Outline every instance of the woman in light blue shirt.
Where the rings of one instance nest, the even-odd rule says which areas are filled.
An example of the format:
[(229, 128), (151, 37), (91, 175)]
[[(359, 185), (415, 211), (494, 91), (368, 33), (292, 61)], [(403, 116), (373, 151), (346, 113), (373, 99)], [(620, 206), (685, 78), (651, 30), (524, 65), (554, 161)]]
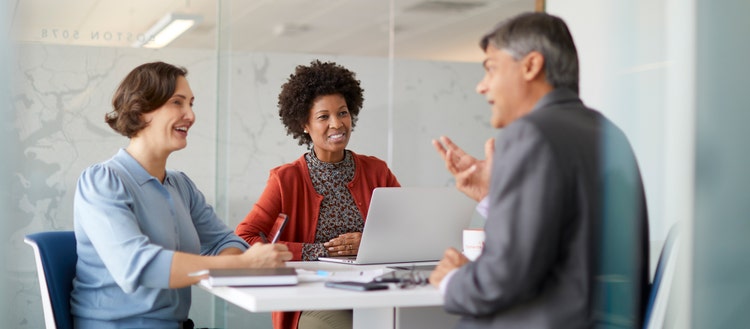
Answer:
[(196, 119), (192, 107), (194, 97), (187, 81), (185, 69), (161, 62), (142, 64), (129, 73), (119, 86), (113, 98), (114, 110), (106, 114), (105, 120), (114, 130), (130, 139), (129, 145), (108, 160), (87, 168), (79, 177), (74, 204), (74, 221), (78, 258), (71, 301), (71, 308), (76, 328), (182, 328), (187, 322), (191, 300), (190, 287), (202, 278), (188, 274), (207, 268), (281, 267), (293, 256), (283, 244), (256, 244), (250, 247), (220, 220), (195, 185), (184, 173), (166, 169), (167, 158), (173, 152), (186, 147), (188, 132)]

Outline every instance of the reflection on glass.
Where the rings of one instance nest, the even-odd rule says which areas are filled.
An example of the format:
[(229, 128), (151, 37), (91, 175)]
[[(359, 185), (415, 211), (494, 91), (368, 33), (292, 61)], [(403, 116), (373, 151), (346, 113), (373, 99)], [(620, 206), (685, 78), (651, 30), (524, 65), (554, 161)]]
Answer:
[[(232, 51), (256, 51), (388, 57), (391, 45), (397, 58), (449, 61), (481, 61), (481, 52), (477, 46), (477, 39), (495, 23), (518, 12), (534, 10), (537, 0), (394, 0), (392, 10), (390, 1), (291, 0), (261, 1), (227, 0), (220, 3), (231, 8), (231, 16), (221, 20), (223, 37), (229, 37)], [(212, 48), (216, 47), (217, 25), (216, 1), (172, 1), (168, 2), (143, 0), (127, 1), (77, 1), (29, 0), (16, 2), (11, 31), (18, 41), (36, 43), (107, 47), (150, 47), (157, 39), (155, 30), (178, 18), (185, 17), (191, 19), (185, 23), (196, 23), (170, 43), (168, 47), (187, 48)], [(389, 40), (392, 25), (395, 40)]]
[(256, 1), (249, 3), (243, 0), (231, 0), (231, 18), (227, 21), (221, 20), (231, 26), (230, 36), (232, 50), (237, 51), (251, 51), (343, 55), (373, 56), (384, 57), (388, 56), (389, 21), (390, 1), (292, 0), (268, 1)]
[(428, 60), (460, 62), (481, 62), (483, 58), (483, 53), (478, 45), (480, 38), (496, 24), (502, 20), (524, 11), (534, 11), (537, 0), (455, 0), (437, 1), (415, 0), (397, 0), (396, 4), (395, 27), (395, 57)]
[(138, 47), (156, 40), (156, 35), (151, 28), (158, 27), (158, 23), (167, 23), (160, 20), (170, 17), (190, 17), (196, 24), (173, 41), (169, 47), (192, 48), (215, 48), (216, 2), (206, 0), (194, 1), (151, 1), (145, 0), (123, 1), (79, 1), (27, 0), (15, 2), (11, 33), (19, 42), (84, 46), (111, 47)]

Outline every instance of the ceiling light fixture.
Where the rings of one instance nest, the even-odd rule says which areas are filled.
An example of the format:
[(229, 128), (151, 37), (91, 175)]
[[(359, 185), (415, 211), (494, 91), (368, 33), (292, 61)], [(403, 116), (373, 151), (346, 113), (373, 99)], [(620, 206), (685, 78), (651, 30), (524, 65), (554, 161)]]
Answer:
[(192, 15), (173, 13), (169, 13), (162, 18), (143, 35), (138, 37), (136, 42), (132, 44), (133, 47), (154, 48), (161, 48), (167, 45), (176, 39), (184, 33), (202, 21), (202, 17), (197, 15)]

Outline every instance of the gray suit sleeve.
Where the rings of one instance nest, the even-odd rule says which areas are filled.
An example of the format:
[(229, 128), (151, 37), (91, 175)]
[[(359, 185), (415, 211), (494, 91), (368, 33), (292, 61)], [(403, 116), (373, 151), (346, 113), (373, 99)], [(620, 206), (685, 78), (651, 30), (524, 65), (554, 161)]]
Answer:
[(572, 193), (563, 190), (565, 185), (558, 168), (554, 151), (537, 127), (523, 120), (518, 120), (503, 130), (494, 157), (489, 199), (489, 211), (485, 226), (486, 240), (483, 254), (475, 261), (460, 268), (449, 282), (445, 296), (445, 307), (448, 312), (477, 316), (492, 314), (532, 298), (537, 294), (544, 279), (552, 268), (559, 244), (560, 220), (564, 193)]

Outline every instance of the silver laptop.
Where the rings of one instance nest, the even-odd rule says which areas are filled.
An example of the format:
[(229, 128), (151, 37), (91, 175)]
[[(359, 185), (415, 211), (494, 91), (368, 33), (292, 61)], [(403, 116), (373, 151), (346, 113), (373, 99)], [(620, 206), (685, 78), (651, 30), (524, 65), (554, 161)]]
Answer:
[(356, 264), (376, 264), (433, 261), (440, 260), (445, 250), (451, 246), (461, 251), (462, 241), (462, 230), (469, 227), (476, 203), (453, 187), (393, 187), (374, 189), (357, 256), (333, 257), (320, 257), (319, 261), (325, 261)]

